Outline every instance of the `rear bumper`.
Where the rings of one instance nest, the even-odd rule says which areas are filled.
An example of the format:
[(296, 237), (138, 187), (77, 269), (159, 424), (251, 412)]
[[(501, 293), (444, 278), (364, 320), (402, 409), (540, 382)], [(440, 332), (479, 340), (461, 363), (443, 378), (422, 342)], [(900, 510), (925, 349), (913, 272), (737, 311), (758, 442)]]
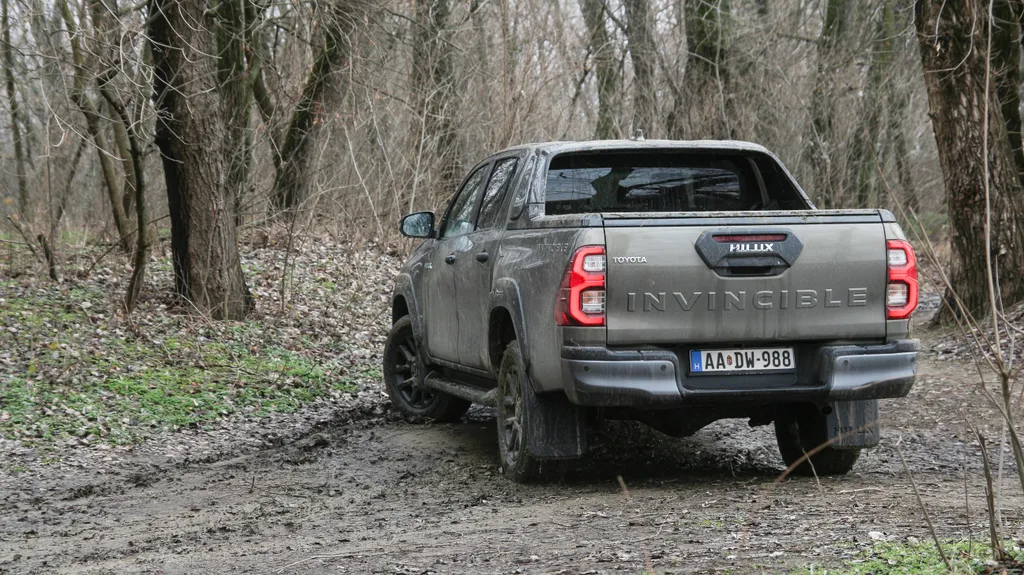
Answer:
[(670, 407), (693, 403), (756, 402), (851, 401), (902, 397), (909, 393), (917, 373), (919, 340), (906, 339), (876, 345), (796, 346), (798, 370), (787, 374), (690, 375), (687, 370), (688, 349), (672, 350), (661, 349), (620, 351), (599, 347), (563, 346), (561, 356), (562, 373), (566, 394), (573, 403), (586, 406)]

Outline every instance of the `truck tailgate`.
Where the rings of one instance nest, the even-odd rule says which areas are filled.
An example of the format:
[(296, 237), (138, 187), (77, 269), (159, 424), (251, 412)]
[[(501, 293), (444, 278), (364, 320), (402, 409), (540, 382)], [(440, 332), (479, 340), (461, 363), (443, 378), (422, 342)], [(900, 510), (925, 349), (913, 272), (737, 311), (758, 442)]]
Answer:
[(732, 216), (721, 220), (704, 217), (651, 219), (605, 218), (607, 261), (607, 340), (610, 345), (637, 344), (686, 344), (690, 343), (874, 339), (885, 337), (886, 243), (880, 216), (863, 212), (840, 215), (802, 214), (798, 217)]

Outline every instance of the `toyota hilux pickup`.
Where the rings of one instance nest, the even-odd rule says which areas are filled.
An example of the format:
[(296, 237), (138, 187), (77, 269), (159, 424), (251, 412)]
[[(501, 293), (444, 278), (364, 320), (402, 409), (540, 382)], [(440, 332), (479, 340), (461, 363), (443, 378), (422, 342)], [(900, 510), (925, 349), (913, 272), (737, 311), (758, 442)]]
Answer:
[(586, 454), (588, 423), (605, 419), (635, 419), (671, 436), (684, 437), (721, 418), (745, 418), (753, 425), (773, 425), (782, 459), (799, 474), (842, 474), (852, 470), (861, 450), (879, 443), (878, 400), (906, 396), (916, 377), (919, 341), (910, 337), (910, 317), (919, 300), (915, 254), (892, 214), (885, 210), (817, 210), (781, 162), (762, 146), (742, 142), (624, 140), (531, 144), (503, 150), (473, 167), (441, 216), (419, 211), (401, 219), (400, 233), (422, 240), (397, 277), (392, 298), (392, 327), (383, 353), (385, 386), (393, 405), (404, 414), (438, 422), (458, 420), (472, 403), (496, 407), (498, 443), (503, 473), (515, 481), (541, 480), (565, 461)]

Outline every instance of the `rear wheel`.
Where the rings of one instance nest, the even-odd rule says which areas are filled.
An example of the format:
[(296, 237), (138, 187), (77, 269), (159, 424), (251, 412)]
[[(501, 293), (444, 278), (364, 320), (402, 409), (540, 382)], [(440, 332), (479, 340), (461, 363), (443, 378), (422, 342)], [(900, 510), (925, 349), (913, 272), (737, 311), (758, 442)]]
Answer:
[(558, 478), (567, 469), (564, 461), (539, 459), (532, 454), (529, 448), (530, 442), (544, 439), (531, 436), (530, 418), (538, 415), (531, 413), (531, 405), (536, 403), (518, 342), (514, 339), (507, 347), (503, 356), (498, 376), (498, 385), (499, 397), (497, 409), (498, 414), (497, 429), (500, 455), (504, 474), (516, 483), (529, 483)]
[[(828, 438), (825, 416), (812, 406), (801, 406), (776, 416), (775, 429), (777, 441), (781, 455), (787, 466), (791, 466), (817, 447), (827, 442)], [(809, 476), (843, 475), (851, 471), (860, 454), (860, 449), (837, 449), (831, 446), (827, 446), (805, 460), (793, 470), (794, 474)]]
[(471, 404), (467, 401), (426, 387), (422, 384), (426, 371), (418, 351), (410, 317), (406, 316), (397, 321), (389, 334), (384, 352), (383, 369), (386, 390), (393, 405), (404, 415), (441, 422), (457, 421), (468, 409)]

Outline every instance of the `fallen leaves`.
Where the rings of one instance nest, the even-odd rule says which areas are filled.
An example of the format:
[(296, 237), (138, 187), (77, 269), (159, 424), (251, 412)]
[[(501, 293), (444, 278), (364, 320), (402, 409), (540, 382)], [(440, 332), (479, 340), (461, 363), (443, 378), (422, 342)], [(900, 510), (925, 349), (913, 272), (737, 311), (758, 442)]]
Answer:
[[(278, 248), (252, 248), (241, 255), (259, 308), (244, 322), (211, 322), (188, 315), (176, 302), (169, 258), (158, 258), (150, 265), (151, 276), (135, 314), (126, 317), (119, 306), (128, 259), (111, 256), (89, 276), (56, 284), (28, 276), (0, 279), (0, 445), (50, 443), (68, 438), (115, 443), (133, 442), (152, 433), (203, 424), (233, 413), (256, 419), (277, 411), (293, 411), (312, 401), (334, 401), (358, 388), (378, 385), (380, 353), (386, 336), (391, 282), (402, 261), (371, 245), (360, 248), (319, 239), (294, 243), (289, 265), (285, 308), (281, 313), (280, 289), (285, 254)], [(71, 260), (89, 266), (94, 258), (81, 254)], [(65, 273), (66, 278), (79, 278), (81, 274)]]

